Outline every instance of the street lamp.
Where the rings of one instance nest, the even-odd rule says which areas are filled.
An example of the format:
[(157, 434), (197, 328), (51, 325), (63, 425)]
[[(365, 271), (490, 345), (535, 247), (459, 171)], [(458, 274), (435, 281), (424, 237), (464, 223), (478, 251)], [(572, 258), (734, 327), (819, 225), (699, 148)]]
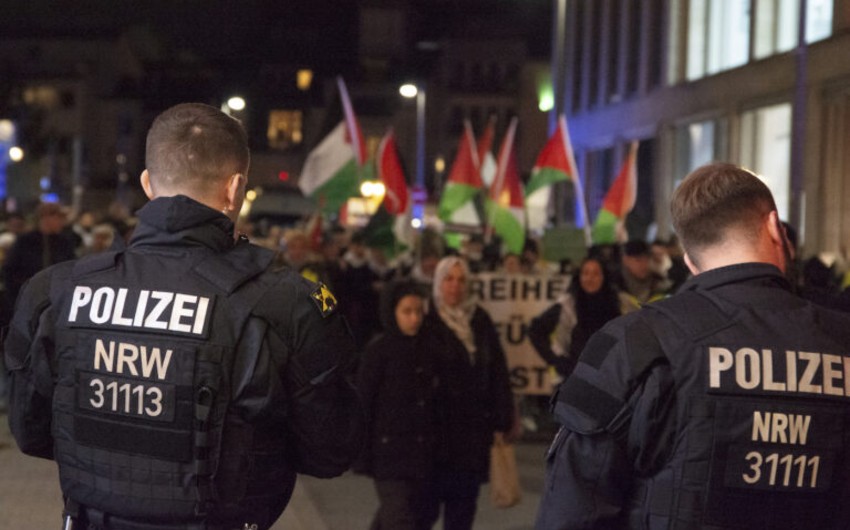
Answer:
[(227, 106), (230, 110), (235, 111), (241, 111), (245, 109), (246, 103), (242, 97), (238, 96), (232, 96), (227, 101)]
[(417, 146), (416, 165), (416, 178), (415, 183), (418, 188), (424, 189), (425, 171), (425, 117), (426, 91), (424, 85), (420, 86), (410, 83), (402, 85), (399, 89), (399, 93), (406, 98), (416, 98), (416, 108), (417, 112), (416, 125), (416, 142)]
[(23, 149), (17, 146), (13, 146), (8, 150), (9, 158), (14, 162), (20, 162), (24, 157), (24, 153)]

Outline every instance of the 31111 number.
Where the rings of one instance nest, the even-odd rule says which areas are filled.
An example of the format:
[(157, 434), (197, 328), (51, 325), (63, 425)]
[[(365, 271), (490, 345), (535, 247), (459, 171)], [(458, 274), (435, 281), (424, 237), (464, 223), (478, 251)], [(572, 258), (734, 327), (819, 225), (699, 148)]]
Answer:
[(745, 459), (749, 465), (748, 471), (742, 474), (742, 479), (748, 484), (752, 485), (766, 482), (768, 486), (795, 486), (799, 488), (816, 488), (820, 463), (820, 456), (814, 456), (802, 455), (796, 456), (789, 454), (781, 456), (777, 453), (772, 453), (766, 456), (757, 451), (751, 451), (745, 455)]

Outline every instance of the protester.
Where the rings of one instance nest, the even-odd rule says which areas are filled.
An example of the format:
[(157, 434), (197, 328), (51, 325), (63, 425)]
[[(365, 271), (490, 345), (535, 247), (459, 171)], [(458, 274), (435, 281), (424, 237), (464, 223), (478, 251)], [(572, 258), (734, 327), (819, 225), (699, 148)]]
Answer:
[(436, 353), (432, 336), (427, 330), (421, 329), (424, 315), (425, 295), (417, 284), (409, 280), (387, 284), (382, 295), (381, 314), (385, 331), (367, 346), (358, 373), (358, 386), (368, 417), (367, 445), (356, 470), (368, 474), (374, 478), (380, 505), (371, 528), (375, 530), (417, 530), (430, 528), (427, 506), (428, 490), (433, 473), (435, 455), (434, 442), (437, 430), (435, 396), (439, 380), (436, 370)]
[(442, 507), (445, 530), (459, 530), (472, 528), (480, 485), (488, 480), (490, 446), (497, 431), (516, 435), (512, 430), (518, 426), (508, 376), (505, 354), (491, 318), (469, 294), (469, 272), (464, 259), (450, 255), (438, 263), (434, 276), (432, 305), (426, 318), (426, 324), (436, 340), (434, 351), (438, 358), (439, 392), (439, 421), (435, 475), (430, 494), (430, 524), (436, 523)]
[(346, 317), (351, 328), (358, 348), (362, 349), (380, 329), (380, 325), (378, 312), (380, 277), (371, 266), (367, 247), (363, 233), (355, 233), (352, 237), (348, 248), (343, 257), (343, 268), (340, 280), (339, 298), (341, 310)]
[(139, 211), (139, 222), (128, 248), (93, 255), (49, 268), (35, 276), (22, 291), (5, 344), (5, 358), (12, 375), (9, 426), (23, 453), (56, 460), (65, 501), (65, 528), (132, 529), (268, 529), (286, 508), (298, 473), (330, 478), (346, 470), (359, 451), (364, 419), (355, 390), (346, 380), (355, 347), (328, 288), (306, 281), (293, 272), (272, 269), (273, 253), (234, 236), (234, 223), (244, 198), (250, 154), (242, 124), (211, 106), (181, 103), (158, 115), (147, 135), (146, 166), (140, 182), (151, 201)]
[(580, 265), (578, 274), (574, 275), (566, 292), (559, 297), (557, 302), (531, 321), (528, 332), (529, 340), (541, 357), (550, 365), (554, 366), (560, 376), (565, 377), (571, 373), (581, 352), (591, 336), (605, 324), (622, 313), (621, 299), (609, 280), (602, 264), (597, 258), (586, 258)]
[(76, 258), (75, 243), (63, 233), (66, 221), (66, 215), (62, 207), (55, 203), (41, 203), (36, 210), (37, 224), (34, 230), (18, 236), (7, 254), (2, 270), (2, 277), (10, 303), (13, 305), (23, 284), (39, 271), (51, 265)]
[(682, 180), (671, 200), (672, 219), (693, 276), (674, 296), (612, 321), (595, 334), (582, 353), (575, 371), (559, 388), (553, 411), (562, 425), (547, 455), (547, 475), (536, 525), (537, 530), (608, 528), (702, 528), (841, 529), (850, 527), (850, 461), (845, 454), (846, 439), (842, 424), (850, 412), (840, 368), (850, 362), (850, 315), (821, 308), (794, 295), (785, 275), (792, 255), (770, 191), (756, 175), (730, 164), (715, 163), (699, 168)]
[(638, 309), (643, 305), (663, 298), (668, 287), (664, 278), (652, 270), (651, 263), (651, 248), (644, 240), (631, 240), (623, 245), (622, 251), (620, 275), (618, 285), (620, 292), (624, 294), (629, 303), (625, 311), (633, 311)]

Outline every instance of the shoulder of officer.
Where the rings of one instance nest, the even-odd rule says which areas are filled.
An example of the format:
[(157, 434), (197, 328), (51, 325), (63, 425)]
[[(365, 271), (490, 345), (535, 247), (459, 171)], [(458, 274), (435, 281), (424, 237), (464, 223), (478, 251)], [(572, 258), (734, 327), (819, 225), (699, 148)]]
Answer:
[(267, 290), (256, 307), (256, 311), (260, 314), (268, 314), (272, 312), (280, 314), (282, 310), (296, 314), (311, 313), (323, 319), (338, 313), (338, 300), (334, 294), (327, 285), (321, 282), (314, 282), (305, 278), (295, 271), (288, 268), (282, 268), (267, 272), (266, 279), (269, 283)]

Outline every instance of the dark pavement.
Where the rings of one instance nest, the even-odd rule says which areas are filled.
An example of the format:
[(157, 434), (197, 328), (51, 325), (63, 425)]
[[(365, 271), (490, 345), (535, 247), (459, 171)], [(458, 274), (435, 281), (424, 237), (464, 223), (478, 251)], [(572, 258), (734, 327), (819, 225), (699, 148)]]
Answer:
[[(49, 461), (28, 457), (18, 451), (9, 433), (6, 416), (0, 413), (0, 530), (19, 530), (23, 529), (50, 530), (60, 528), (62, 504), (55, 464)], [(343, 477), (327, 480), (300, 476), (291, 502), (281, 519), (273, 526), (273, 530), (367, 530), (377, 505), (377, 499), (371, 479), (347, 472)], [(521, 441), (516, 448), (523, 498), (519, 505), (508, 509), (495, 509), (489, 501), (489, 486), (483, 486), (474, 530), (531, 530), (543, 486), (545, 441), (533, 441)]]

